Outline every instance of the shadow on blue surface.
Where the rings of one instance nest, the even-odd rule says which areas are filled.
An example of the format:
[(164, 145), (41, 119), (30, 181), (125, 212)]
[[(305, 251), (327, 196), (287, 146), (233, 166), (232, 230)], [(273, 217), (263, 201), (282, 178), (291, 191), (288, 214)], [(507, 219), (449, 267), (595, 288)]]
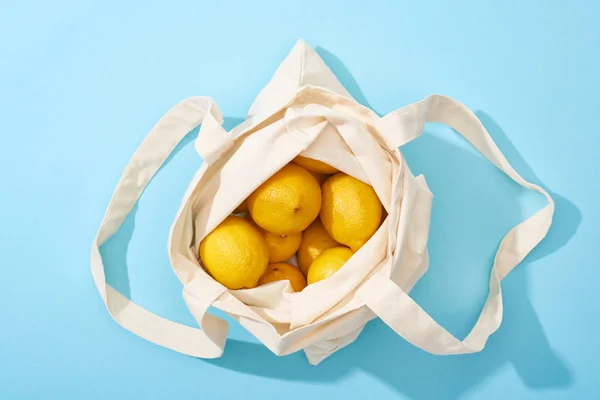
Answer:
[[(302, 353), (279, 358), (273, 355), (262, 345), (232, 340), (227, 343), (226, 351), (221, 359), (206, 361), (212, 364), (242, 373), (285, 380), (314, 382), (335, 381), (357, 370), (364, 371), (411, 399), (456, 399), (472, 390), (501, 368), (512, 365), (526, 386), (536, 389), (555, 389), (567, 387), (573, 383), (574, 377), (563, 359), (554, 352), (528, 299), (527, 264), (559, 249), (566, 244), (575, 232), (581, 218), (578, 209), (562, 197), (555, 196), (557, 203), (556, 221), (548, 237), (529, 258), (512, 273), (503, 286), (505, 317), (501, 329), (491, 337), (485, 350), (477, 354), (441, 357), (428, 354), (407, 343), (379, 320), (369, 323), (358, 340), (315, 367), (309, 366)], [(464, 337), (475, 321), (480, 309), (462, 306), (465, 301), (472, 302), (474, 297), (479, 297), (481, 306), (486, 295), (492, 256), (477, 246), (483, 236), (497, 233), (498, 229), (522, 219), (516, 195), (520, 189), (497, 171), (483, 167), (487, 161), (430, 135), (425, 135), (418, 144), (420, 154), (428, 154), (427, 161), (436, 158), (441, 165), (414, 162), (410, 164), (414, 169), (424, 173), (438, 202), (434, 204), (430, 242), (431, 268), (411, 294), (429, 312), (458, 337)], [(510, 191), (480, 190), (490, 181), (494, 186), (499, 180), (506, 180), (505, 184), (516, 186)], [(406, 152), (411, 161), (417, 155), (412, 148)], [(483, 217), (491, 208), (496, 212), (493, 218)], [(518, 161), (514, 165), (525, 172)], [(507, 152), (511, 162), (517, 160)], [(487, 258), (490, 263), (481, 264)]]
[[(548, 236), (506, 280), (503, 286), (505, 318), (501, 329), (490, 338), (487, 349), (477, 354), (441, 357), (428, 354), (405, 342), (379, 320), (369, 323), (357, 341), (315, 367), (309, 365), (301, 353), (278, 358), (260, 344), (230, 340), (221, 359), (200, 361), (241, 373), (281, 380), (313, 382), (334, 382), (355, 371), (364, 371), (397, 391), (413, 399), (456, 399), (473, 390), (499, 369), (512, 365), (527, 386), (536, 389), (558, 389), (571, 385), (575, 378), (564, 360), (554, 352), (528, 298), (528, 264), (560, 249), (574, 236), (582, 217), (578, 208), (562, 196), (552, 193), (556, 203), (555, 221)], [(474, 309), (472, 303), (483, 304), (495, 247), (509, 228), (523, 219), (521, 200), (524, 191), (479, 156), (427, 132), (418, 140), (404, 147), (403, 151), (413, 172), (424, 174), (435, 197), (429, 244), (432, 267), (411, 293), (430, 314), (457, 336), (464, 337), (476, 319), (481, 307)], [(101, 249), (106, 261), (108, 281), (117, 289), (129, 297), (129, 286), (125, 253), (134, 228), (135, 208), (119, 232)], [(485, 112), (477, 112), (480, 118), (513, 166), (528, 180), (540, 184), (539, 180), (495, 122)], [(367, 101), (360, 89), (341, 61), (321, 47), (316, 49), (357, 100), (366, 105)], [(224, 125), (229, 130), (242, 119), (226, 118)], [(175, 154), (195, 137), (191, 133), (176, 150)]]
[[(131, 289), (129, 283), (129, 276), (127, 262), (127, 250), (135, 228), (135, 220), (138, 207), (138, 203), (136, 203), (129, 215), (125, 219), (119, 230), (100, 247), (100, 252), (104, 261), (105, 269), (106, 282), (126, 297), (131, 299)], [(180, 151), (197, 137), (199, 129), (198, 127), (191, 131), (185, 136), (167, 159), (160, 169), (164, 168)]]
[(316, 46), (315, 50), (344, 86), (349, 93), (361, 104), (367, 107), (372, 108), (359, 86), (357, 82), (342, 61), (332, 53), (320, 46)]
[(127, 250), (133, 234), (135, 226), (135, 218), (138, 208), (137, 202), (115, 235), (108, 239), (100, 248), (100, 252), (104, 261), (105, 275), (108, 284), (109, 284), (127, 298), (131, 299), (131, 290), (129, 282), (129, 273), (127, 261)]
[[(428, 354), (405, 342), (379, 320), (369, 323), (357, 341), (316, 367), (309, 366), (302, 353), (279, 358), (259, 344), (230, 340), (222, 358), (205, 362), (242, 373), (285, 380), (315, 382), (333, 382), (356, 370), (367, 372), (402, 394), (414, 399), (456, 399), (474, 389), (496, 371), (511, 364), (527, 386), (534, 389), (558, 389), (572, 385), (575, 378), (563, 359), (552, 350), (528, 297), (527, 265), (560, 249), (573, 237), (581, 221), (581, 212), (563, 196), (552, 193), (557, 205), (554, 223), (547, 237), (506, 280), (503, 286), (505, 315), (503, 325), (490, 339), (486, 350), (477, 354), (441, 357)], [(487, 161), (474, 154), (427, 133), (422, 138), (402, 149), (414, 173), (424, 173), (435, 196), (429, 245), (432, 267), (411, 294), (436, 318), (458, 337), (465, 337), (481, 309), (465, 309), (461, 302), (478, 297), (482, 306), (487, 290), (487, 283), (495, 249), (483, 249), (477, 243), (497, 243), (509, 228), (523, 219), (520, 203), (523, 189), (508, 179)], [(540, 184), (539, 180), (495, 122), (485, 112), (477, 112), (479, 117), (511, 163), (527, 180)], [(317, 51), (354, 97), (362, 104), (369, 105), (356, 82), (340, 60), (324, 49), (317, 47)], [(447, 312), (447, 304), (457, 304), (453, 311)]]

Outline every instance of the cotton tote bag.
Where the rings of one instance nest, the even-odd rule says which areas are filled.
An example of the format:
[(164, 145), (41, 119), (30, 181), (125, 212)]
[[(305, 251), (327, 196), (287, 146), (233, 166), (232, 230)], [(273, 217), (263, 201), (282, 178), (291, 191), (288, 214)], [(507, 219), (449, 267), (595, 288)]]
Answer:
[[(96, 286), (110, 314), (121, 326), (153, 343), (194, 357), (213, 358), (223, 355), (229, 324), (206, 311), (212, 306), (225, 312), (249, 331), (276, 355), (284, 355), (303, 350), (311, 364), (316, 364), (355, 340), (369, 320), (379, 317), (399, 335), (414, 345), (433, 354), (457, 354), (477, 352), (483, 349), (489, 336), (498, 329), (502, 318), (502, 299), (500, 281), (545, 237), (552, 220), (555, 205), (548, 193), (538, 186), (526, 181), (511, 167), (479, 120), (467, 107), (449, 97), (434, 95), (381, 117), (353, 99), (313, 49), (299, 41), (251, 106), (247, 120), (227, 133), (222, 127), (222, 114), (212, 99), (205, 97), (191, 97), (176, 105), (155, 125), (125, 168), (92, 247), (91, 267)], [(298, 155), (320, 160), (372, 186), (388, 215), (375, 234), (336, 274), (295, 294), (288, 281), (280, 281), (250, 289), (230, 290), (214, 280), (203, 268), (197, 256), (199, 243), (261, 184)], [(426, 121), (447, 124), (461, 134), (482, 154), (516, 183), (546, 196), (549, 204), (509, 231), (501, 242), (492, 267), (488, 296), (478, 321), (464, 341), (457, 339), (428, 315), (407, 293), (427, 270), (429, 262), (427, 248), (432, 195), (423, 176), (414, 177), (398, 148), (422, 134)], [(185, 195), (170, 232), (168, 250), (173, 269), (183, 286), (183, 297), (200, 328), (182, 325), (156, 315), (134, 303), (107, 284), (99, 247), (116, 232), (154, 175), (186, 134), (201, 124), (195, 146), (203, 161)]]

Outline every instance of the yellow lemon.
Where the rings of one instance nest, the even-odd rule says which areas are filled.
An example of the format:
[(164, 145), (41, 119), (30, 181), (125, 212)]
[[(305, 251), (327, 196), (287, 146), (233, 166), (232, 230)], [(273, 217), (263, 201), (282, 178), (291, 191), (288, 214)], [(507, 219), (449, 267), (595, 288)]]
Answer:
[(285, 235), (274, 234), (263, 229), (254, 222), (248, 214), (244, 217), (255, 226), (262, 234), (269, 250), (269, 263), (275, 263), (287, 260), (295, 254), (299, 247), (303, 236), (302, 232)]
[(295, 254), (299, 247), (302, 239), (302, 233), (293, 233), (285, 235), (274, 234), (264, 230), (262, 232), (269, 249), (269, 262), (274, 263), (287, 260)]
[(304, 275), (295, 266), (285, 263), (276, 263), (269, 265), (266, 271), (260, 279), (259, 281), (259, 285), (263, 285), (272, 282), (282, 280), (288, 280), (293, 288), (294, 292), (301, 292), (307, 285)]
[(200, 244), (199, 255), (205, 268), (215, 280), (219, 282), (229, 289), (254, 288), (268, 266), (269, 252), (266, 242), (257, 228), (243, 218), (235, 216), (229, 216), (210, 233), (204, 239)]
[(234, 213), (244, 213), (248, 211), (247, 200), (245, 200), (240, 204), (239, 204), (237, 208), (234, 211)]
[(257, 225), (271, 233), (285, 235), (301, 232), (312, 223), (319, 213), (321, 206), (321, 189), (315, 178), (305, 169), (294, 164), (288, 164), (272, 176), (251, 194), (247, 200), (250, 215)]
[(377, 230), (381, 222), (383, 207), (373, 188), (355, 178), (343, 173), (338, 173), (327, 180), (322, 186), (322, 208), (320, 214), (323, 225), (327, 231), (336, 241), (350, 247), (353, 251), (357, 251)]
[(320, 219), (318, 218), (302, 233), (302, 240), (297, 254), (298, 260), (298, 264), (302, 272), (307, 275), (310, 266), (315, 259), (324, 251), (329, 248), (341, 246), (327, 232), (323, 226)]
[(294, 163), (299, 165), (312, 172), (323, 174), (333, 174), (339, 172), (336, 168), (317, 160), (308, 158), (301, 156), (297, 156), (293, 161)]
[(307, 280), (308, 284), (311, 284), (327, 278), (331, 276), (341, 268), (354, 253), (349, 248), (341, 246), (343, 247), (334, 247), (326, 250), (314, 260), (309, 269)]

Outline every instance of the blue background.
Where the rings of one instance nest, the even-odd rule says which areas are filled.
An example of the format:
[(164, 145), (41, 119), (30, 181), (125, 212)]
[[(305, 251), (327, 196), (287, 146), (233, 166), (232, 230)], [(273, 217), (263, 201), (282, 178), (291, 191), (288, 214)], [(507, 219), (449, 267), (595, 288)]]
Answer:
[[(598, 208), (600, 137), (595, 119), (600, 110), (597, 92), (600, 87), (600, 3), (592, 1), (328, 1), (285, 1), (249, 2), (4, 1), (0, 6), (0, 270), (0, 397), (7, 399), (233, 398), (282, 399), (600, 399), (600, 321), (598, 250), (600, 217)], [(210, 361), (190, 358), (152, 345), (125, 331), (110, 319), (93, 285), (89, 269), (89, 249), (123, 167), (154, 123), (176, 102), (191, 95), (209, 95), (219, 103), (229, 129), (242, 119), (255, 96), (300, 36), (311, 43), (357, 99), (382, 114), (436, 92), (455, 97), (475, 110), (509, 159), (525, 177), (551, 190), (557, 202), (556, 219), (547, 239), (504, 282), (505, 320), (482, 354), (437, 358), (410, 346), (379, 321), (370, 322), (358, 340), (317, 367), (310, 367), (301, 352), (281, 359), (273, 355), (234, 322), (224, 357)], [(454, 334), (464, 337), (475, 321), (486, 294), (492, 257), (503, 233), (543, 204), (541, 199), (510, 182), (447, 128), (430, 126), (425, 136), (403, 149), (414, 172), (424, 172), (435, 195), (430, 238), (431, 268), (411, 294)], [(188, 182), (201, 162), (191, 145), (194, 132), (155, 179), (122, 229), (103, 248), (111, 284), (157, 314), (188, 324), (194, 323), (182, 300), (180, 284), (170, 268), (166, 250), (168, 231)]]

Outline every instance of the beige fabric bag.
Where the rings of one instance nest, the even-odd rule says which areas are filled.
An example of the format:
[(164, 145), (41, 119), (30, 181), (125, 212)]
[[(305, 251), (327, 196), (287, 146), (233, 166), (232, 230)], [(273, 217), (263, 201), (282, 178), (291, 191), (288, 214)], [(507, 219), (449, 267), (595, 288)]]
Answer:
[[(500, 282), (545, 236), (552, 220), (554, 205), (549, 195), (541, 188), (526, 181), (514, 171), (475, 115), (460, 103), (447, 97), (435, 95), (381, 117), (355, 101), (339, 82), (313, 49), (300, 40), (251, 107), (247, 120), (229, 132), (222, 129), (222, 115), (213, 100), (205, 97), (192, 97), (176, 105), (156, 124), (128, 164), (118, 185), (92, 248), (91, 267), (96, 285), (109, 312), (120, 325), (149, 341), (188, 355), (204, 358), (219, 357), (223, 351), (228, 331), (228, 323), (206, 312), (212, 305), (234, 318), (278, 356), (304, 350), (310, 363), (315, 365), (334, 352), (354, 341), (369, 320), (378, 317), (412, 344), (434, 354), (456, 354), (477, 352), (483, 349), (488, 337), (499, 328), (502, 317), (502, 300)], [(332, 277), (309, 286), (300, 293), (294, 293), (286, 280), (247, 290), (229, 290), (212, 279), (201, 267), (196, 256), (198, 243), (226, 217), (258, 186), (299, 154), (321, 160), (373, 186), (389, 216), (372, 238)], [(425, 122), (447, 123), (473, 144), (481, 153), (520, 185), (543, 194), (550, 204), (512, 229), (502, 240), (492, 268), (488, 298), (476, 324), (465, 340), (458, 340), (436, 322), (407, 295), (428, 267), (427, 243), (432, 196), (422, 176), (414, 177), (397, 148), (422, 134)], [(202, 123), (195, 145), (204, 162), (189, 186), (172, 228), (169, 243), (169, 254), (175, 272), (183, 285), (183, 297), (201, 329), (188, 327), (162, 318), (140, 307), (116, 291), (106, 283), (99, 246), (115, 233), (133, 207), (148, 183), (182, 138)]]

